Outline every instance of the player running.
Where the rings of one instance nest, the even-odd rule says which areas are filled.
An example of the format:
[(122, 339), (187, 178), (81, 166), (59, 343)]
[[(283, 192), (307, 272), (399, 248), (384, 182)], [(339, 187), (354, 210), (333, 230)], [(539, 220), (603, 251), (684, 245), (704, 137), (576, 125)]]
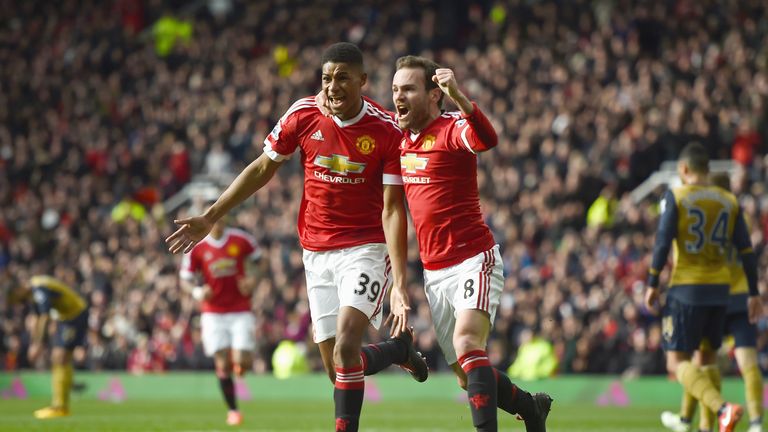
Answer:
[(661, 213), (645, 297), (646, 308), (653, 313), (657, 312), (659, 293), (659, 275), (666, 262), (670, 248), (674, 246), (674, 258), (669, 291), (662, 313), (663, 344), (666, 351), (668, 372), (674, 373), (685, 390), (709, 409), (717, 413), (719, 432), (732, 432), (743, 414), (742, 406), (724, 401), (710, 373), (705, 372), (691, 362), (692, 354), (704, 340), (712, 349), (700, 352), (702, 367), (714, 364), (714, 354), (721, 344), (731, 281), (731, 274), (728, 263), (728, 249), (733, 245), (739, 253), (748, 286), (749, 296), (746, 302), (750, 322), (756, 322), (762, 307), (757, 288), (757, 266), (745, 222), (735, 196), (729, 192), (708, 183), (709, 161), (706, 149), (699, 143), (691, 143), (682, 150), (678, 164), (678, 172), (684, 185), (667, 190), (661, 202)]
[[(750, 422), (748, 432), (762, 432), (763, 404), (763, 383), (757, 356), (757, 326), (749, 321), (747, 310), (748, 285), (745, 272), (734, 248), (731, 246), (728, 251), (731, 280), (729, 301), (725, 321), (725, 334), (733, 337), (735, 345), (735, 357), (745, 383), (745, 394)], [(679, 414), (668, 411), (662, 412), (661, 419), (665, 427), (676, 432), (687, 432), (691, 430), (691, 422), (696, 406), (694, 397), (685, 391)], [(701, 404), (699, 431), (710, 431), (714, 422), (714, 413)], [(730, 182), (727, 174), (718, 173), (710, 176), (711, 183), (730, 192)], [(716, 387), (720, 389), (720, 372), (715, 364), (701, 367), (711, 378)], [(694, 363), (701, 366), (701, 355), (697, 352), (694, 356)], [(710, 351), (708, 344), (703, 344), (698, 351)]]
[[(424, 269), (425, 288), (439, 345), (462, 387), (467, 390), (473, 424), (478, 431), (497, 431), (497, 407), (522, 417), (528, 431), (544, 431), (552, 399), (544, 393), (531, 394), (514, 385), (507, 375), (491, 366), (486, 351), (487, 340), (499, 302), (504, 283), (503, 264), (499, 249), (482, 217), (477, 186), (477, 153), (489, 150), (497, 145), (496, 132), (481, 110), (460, 91), (452, 70), (440, 67), (434, 62), (423, 57), (407, 56), (397, 60), (392, 86), (397, 121), (404, 133), (400, 153), (400, 164), (407, 199), (415, 227)], [(445, 94), (459, 107), (460, 112), (440, 112)]]
[[(367, 79), (360, 50), (353, 44), (339, 43), (331, 46), (321, 55), (322, 82), (333, 116), (328, 118), (318, 110), (313, 97), (298, 100), (284, 115), (266, 139), (264, 153), (247, 167), (203, 215), (176, 221), (182, 226), (167, 239), (171, 252), (188, 251), (209, 232), (214, 222), (266, 184), (282, 164), (298, 149), (304, 171), (304, 188), (298, 223), (299, 240), (304, 250), (303, 257), (315, 341), (319, 346), (325, 367), (334, 386), (337, 431), (357, 431), (364, 392), (364, 374), (373, 374), (395, 363), (407, 368), (418, 382), (426, 380), (428, 373), (426, 363), (412, 346), (412, 334), (407, 330), (407, 315), (410, 308), (405, 286), (406, 220), (398, 147), (402, 134), (394, 122), (362, 99), (361, 90)], [(379, 327), (384, 297), (391, 285), (390, 305), (394, 338), (361, 349), (363, 336), (369, 324)]]
[(242, 424), (242, 415), (238, 409), (233, 373), (240, 380), (251, 363), (251, 353), (255, 348), (255, 320), (251, 310), (251, 297), (259, 272), (257, 262), (261, 256), (261, 251), (254, 237), (244, 231), (226, 227), (225, 217), (216, 222), (207, 236), (193, 247), (190, 253), (184, 255), (180, 272), (182, 287), (201, 303), (202, 314), (201, 319), (202, 340), (205, 354), (214, 357), (215, 370), (219, 381), (221, 391), (228, 408), (227, 425), (238, 425)]
[(43, 275), (36, 275), (27, 280), (21, 281), (12, 291), (9, 297), (11, 303), (31, 303), (36, 314), (31, 343), (28, 349), (27, 356), (30, 362), (34, 362), (40, 355), (47, 333), (49, 322), (52, 318), (57, 324), (51, 352), (52, 374), (52, 400), (50, 406), (35, 411), (34, 416), (39, 419), (51, 419), (70, 415), (70, 393), (73, 381), (73, 352), (75, 348), (85, 344), (88, 326), (88, 309), (86, 300), (73, 289), (54, 277)]

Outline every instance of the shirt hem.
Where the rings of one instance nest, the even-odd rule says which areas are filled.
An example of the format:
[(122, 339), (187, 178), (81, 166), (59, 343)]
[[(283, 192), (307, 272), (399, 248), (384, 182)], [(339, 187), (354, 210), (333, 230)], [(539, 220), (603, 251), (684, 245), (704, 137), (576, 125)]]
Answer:
[(423, 266), (425, 270), (440, 270), (459, 264), (464, 261), (481, 253), (490, 250), (497, 245), (492, 241), (488, 243), (484, 243), (477, 247), (472, 249), (467, 249), (467, 251), (454, 258), (437, 261), (427, 261), (422, 258), (423, 262)]

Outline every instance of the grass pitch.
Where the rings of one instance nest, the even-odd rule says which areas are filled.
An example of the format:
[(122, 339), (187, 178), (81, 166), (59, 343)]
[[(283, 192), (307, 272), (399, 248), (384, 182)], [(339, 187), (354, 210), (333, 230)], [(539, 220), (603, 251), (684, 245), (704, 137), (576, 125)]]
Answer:
[[(239, 427), (230, 427), (225, 424), (226, 411), (223, 402), (205, 401), (131, 401), (116, 403), (88, 400), (78, 400), (73, 403), (72, 415), (65, 418), (43, 421), (32, 418), (32, 411), (45, 405), (46, 400), (0, 400), (0, 431), (7, 432), (50, 431), (118, 431), (122, 432), (167, 431), (204, 432), (225, 431), (328, 431), (333, 429), (333, 405), (331, 401), (258, 401), (240, 403), (245, 423)], [(369, 432), (400, 431), (426, 432), (439, 431), (473, 431), (468, 407), (458, 402), (428, 401), (424, 402), (368, 402), (364, 405), (360, 430)], [(597, 407), (593, 405), (562, 405), (555, 401), (548, 423), (548, 432), (641, 431), (663, 431), (658, 419), (661, 410), (675, 407)], [(499, 410), (500, 431), (524, 431), (523, 423)], [(746, 431), (747, 422), (743, 421), (737, 430)]]

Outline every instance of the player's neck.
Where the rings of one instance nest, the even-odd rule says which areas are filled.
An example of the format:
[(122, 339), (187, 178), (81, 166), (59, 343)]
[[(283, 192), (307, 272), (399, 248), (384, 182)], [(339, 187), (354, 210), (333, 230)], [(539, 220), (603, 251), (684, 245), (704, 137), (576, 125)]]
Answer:
[(222, 238), (224, 234), (224, 229), (214, 229), (210, 231), (210, 235), (214, 240), (218, 240)]
[(363, 100), (361, 96), (355, 109), (350, 109), (347, 113), (342, 113), (336, 116), (339, 120), (344, 121), (350, 120), (355, 118), (360, 112), (363, 108)]
[(413, 128), (408, 130), (413, 134), (419, 134), (425, 129), (433, 122), (442, 115), (442, 111), (438, 107), (434, 106), (431, 108), (428, 116), (422, 124), (417, 128)]

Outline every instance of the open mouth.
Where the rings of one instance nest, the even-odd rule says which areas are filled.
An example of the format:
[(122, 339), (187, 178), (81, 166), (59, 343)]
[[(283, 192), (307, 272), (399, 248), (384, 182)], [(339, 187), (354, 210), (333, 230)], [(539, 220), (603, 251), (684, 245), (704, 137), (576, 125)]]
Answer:
[(339, 107), (344, 104), (345, 99), (344, 97), (336, 96), (335, 97), (331, 96), (330, 95), (328, 99), (330, 104), (333, 107)]
[(407, 107), (403, 105), (397, 105), (396, 107), (397, 113), (399, 118), (402, 118), (407, 117), (408, 113), (410, 112), (408, 107)]

